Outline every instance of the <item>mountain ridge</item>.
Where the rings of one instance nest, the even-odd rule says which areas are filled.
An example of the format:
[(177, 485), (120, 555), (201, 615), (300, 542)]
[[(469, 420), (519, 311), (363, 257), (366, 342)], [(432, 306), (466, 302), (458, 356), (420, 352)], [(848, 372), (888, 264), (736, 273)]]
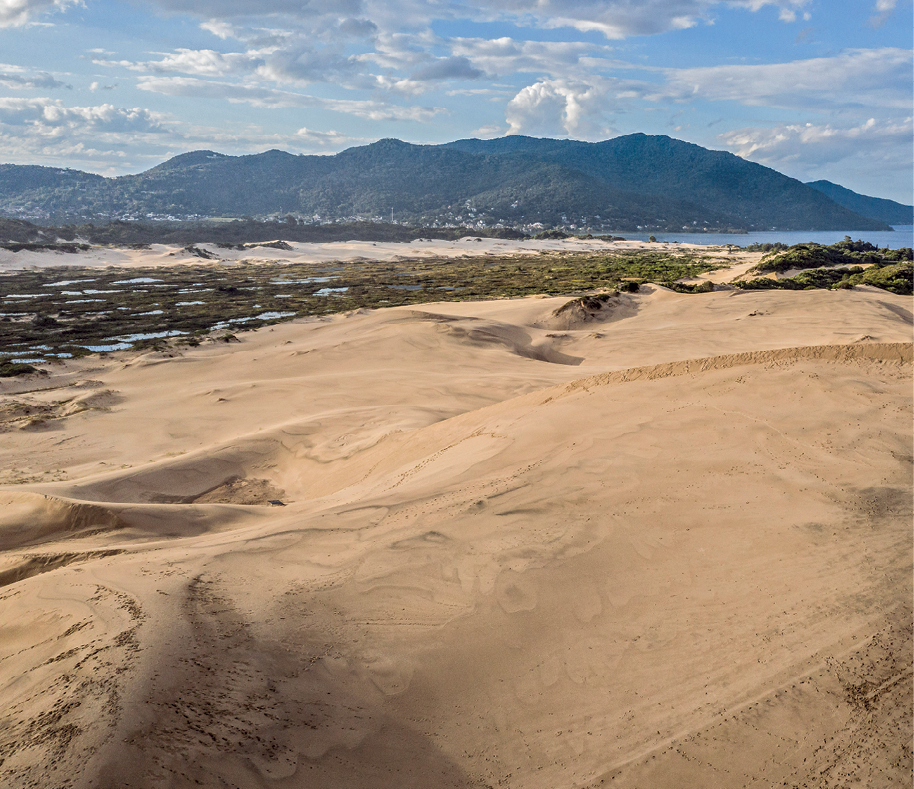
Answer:
[(821, 192), (840, 205), (862, 215), (878, 219), (892, 225), (907, 225), (914, 224), (914, 206), (904, 204), (891, 200), (864, 195), (827, 180), (810, 181), (807, 185)]
[(430, 226), (449, 226), (462, 223), (480, 227), (563, 227), (598, 231), (615, 230), (886, 230), (889, 224), (848, 209), (816, 189), (762, 165), (665, 136), (634, 134), (595, 143), (515, 136), (486, 140), (460, 140), (440, 145), (418, 145), (388, 138), (330, 155), (297, 155), (275, 149), (258, 154), (233, 156), (205, 150), (182, 153), (140, 174), (108, 178), (72, 170), (0, 164), (0, 216), (53, 219), (59, 223), (79, 219), (199, 218), (292, 215), (300, 222), (385, 219), (392, 207), (400, 222)]

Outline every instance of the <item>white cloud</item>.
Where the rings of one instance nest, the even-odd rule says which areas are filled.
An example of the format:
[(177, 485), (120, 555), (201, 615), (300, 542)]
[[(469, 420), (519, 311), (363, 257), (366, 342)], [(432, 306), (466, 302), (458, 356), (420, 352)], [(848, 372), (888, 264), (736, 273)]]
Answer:
[(897, 4), (897, 0), (877, 0), (874, 7), (872, 16), (869, 21), (870, 26), (874, 28), (882, 27), (893, 12)]
[(84, 143), (67, 140), (41, 138), (36, 136), (26, 136), (16, 133), (8, 133), (0, 123), (0, 145), (4, 149), (4, 159), (9, 162), (38, 163), (48, 166), (58, 166), (92, 170), (109, 169), (112, 165), (112, 160), (125, 159), (127, 155), (124, 151), (116, 148), (97, 148)]
[(170, 11), (183, 12), (203, 16), (211, 20), (238, 17), (277, 15), (288, 15), (293, 17), (312, 18), (324, 16), (329, 13), (340, 16), (358, 16), (363, 7), (361, 0), (335, 0), (331, 5), (322, 0), (251, 0), (156, 0), (156, 4)]
[(273, 52), (265, 56), (262, 63), (257, 70), (258, 78), (283, 83), (303, 84), (332, 81), (336, 84), (348, 87), (356, 86), (353, 82), (357, 83), (362, 71), (359, 61), (345, 55), (335, 47), (314, 48), (309, 42), (299, 40)]
[(32, 22), (35, 17), (47, 12), (61, 10), (68, 6), (77, 4), (79, 0), (0, 0), (0, 28), (19, 26)]
[(162, 53), (163, 59), (151, 61), (138, 61), (94, 59), (93, 63), (100, 66), (125, 68), (133, 71), (159, 73), (180, 73), (201, 76), (221, 76), (251, 72), (263, 63), (263, 59), (248, 53), (233, 53), (225, 54), (210, 50), (194, 50), (181, 48), (172, 53)]
[[(504, 20), (518, 25), (545, 28), (571, 28), (586, 32), (596, 31), (611, 39), (648, 35), (689, 28), (711, 19), (714, 9), (723, 6), (739, 7), (753, 12), (768, 7), (778, 9), (784, 21), (793, 21), (799, 11), (811, 4), (811, 0), (484, 0), (466, 0), (462, 3), (443, 3), (438, 0), (340, 0), (330, 4), (320, 0), (153, 0), (157, 5), (167, 10), (192, 14), (205, 19), (204, 28), (223, 38), (234, 36), (231, 26), (224, 24), (223, 20), (270, 16), (305, 22), (317, 34), (326, 27), (360, 36), (371, 36), (376, 29), (391, 32), (408, 30), (412, 32), (428, 27), (432, 19), (448, 18), (481, 21)], [(25, 2), (25, 0), (4, 0), (8, 2)]]
[(173, 122), (164, 116), (143, 108), (120, 108), (107, 104), (92, 106), (66, 106), (61, 102), (46, 98), (31, 99), (3, 97), (0, 101), (0, 139), (5, 161), (54, 165), (98, 170), (115, 168), (123, 172), (130, 158), (141, 149), (147, 157), (150, 151), (158, 151), (173, 129)]
[(0, 98), (0, 141), (6, 161), (71, 167), (111, 175), (146, 169), (179, 152), (203, 148), (211, 148), (233, 154), (252, 153), (276, 147), (304, 153), (322, 153), (333, 152), (367, 141), (336, 131), (326, 132), (303, 128), (292, 134), (271, 133), (256, 125), (230, 126), (217, 128), (187, 124), (142, 108), (117, 108), (107, 104), (88, 107), (70, 107), (49, 99), (8, 98)]
[(0, 64), (0, 86), (10, 89), (38, 89), (42, 90), (59, 89), (72, 89), (72, 85), (62, 82), (46, 72), (38, 72), (30, 73), (24, 69), (17, 66), (6, 64)]
[(50, 136), (5, 126), (0, 121), (0, 141), (6, 161), (69, 167), (111, 176), (144, 170), (184, 151), (205, 148), (231, 154), (247, 154), (277, 148), (304, 153), (330, 153), (367, 141), (335, 132), (322, 133), (304, 129), (295, 134), (278, 134), (266, 132), (258, 127), (245, 127), (238, 129), (192, 127), (179, 124), (171, 124), (165, 133), (152, 134), (132, 133), (111, 133), (88, 136), (80, 135), (80, 141), (75, 141), (71, 135)]
[[(771, 128), (746, 128), (722, 134), (718, 139), (730, 151), (744, 158), (769, 166), (805, 181), (824, 178), (868, 194), (886, 197), (897, 181), (894, 177), (899, 172), (910, 173), (913, 166), (911, 140), (914, 135), (914, 123), (910, 117), (897, 120), (878, 120), (871, 118), (857, 125), (840, 126), (829, 123), (817, 124), (811, 123), (779, 125)], [(910, 180), (895, 193), (894, 198), (906, 204), (911, 204)]]
[(187, 77), (144, 77), (139, 80), (137, 87), (143, 90), (170, 96), (189, 96), (209, 99), (220, 98), (235, 103), (244, 103), (263, 108), (284, 108), (293, 107), (331, 110), (376, 121), (387, 120), (408, 120), (427, 121), (437, 114), (447, 112), (442, 108), (411, 106), (402, 106), (370, 100), (329, 99), (256, 85), (244, 85), (235, 83), (203, 80)]
[(510, 98), (514, 90), (503, 88), (463, 88), (461, 89), (453, 89), (446, 92), (446, 96), (484, 96), (494, 98)]
[(471, 136), (484, 139), (501, 137), (507, 133), (508, 129), (499, 125), (486, 125), (472, 131)]
[(376, 88), (376, 81), (364, 72), (364, 65), (359, 58), (344, 55), (337, 46), (316, 47), (307, 38), (289, 33), (280, 36), (271, 31), (259, 31), (268, 34), (257, 42), (270, 45), (241, 52), (224, 53), (208, 49), (192, 49), (180, 48), (170, 53), (155, 53), (162, 56), (157, 60), (136, 61), (95, 58), (93, 64), (111, 68), (120, 68), (148, 74), (181, 74), (205, 77), (238, 77), (254, 75), (257, 80), (301, 85), (316, 82), (331, 82), (336, 85), (349, 88)]
[(771, 128), (747, 128), (722, 134), (719, 138), (731, 151), (744, 158), (765, 163), (801, 162), (808, 166), (836, 162), (866, 150), (873, 159), (879, 159), (890, 149), (902, 143), (909, 144), (914, 132), (914, 126), (910, 117), (900, 121), (877, 122), (874, 117), (857, 126), (837, 127), (830, 124), (815, 124), (811, 123), (782, 125)]
[(159, 133), (164, 131), (165, 116), (142, 108), (118, 108), (108, 104), (84, 107), (66, 107), (61, 101), (44, 98), (32, 99), (0, 98), (0, 126), (27, 126), (31, 132), (47, 136), (76, 135), (93, 132), (116, 133)]
[(834, 57), (759, 65), (728, 65), (666, 71), (667, 84), (658, 90), (655, 99), (669, 98), (682, 101), (700, 99), (736, 101), (743, 104), (805, 110), (840, 108), (890, 108), (908, 111), (911, 103), (910, 86), (912, 54), (908, 49), (883, 48), (850, 50)]
[(568, 77), (578, 73), (586, 73), (593, 70), (582, 66), (584, 59), (599, 57), (601, 69), (618, 64), (605, 57), (613, 51), (608, 47), (581, 42), (546, 42), (517, 40), (509, 37), (503, 37), (496, 39), (456, 38), (447, 43), (455, 55), (468, 58), (475, 65), (486, 72), (495, 75), (509, 75), (517, 73), (532, 73)]
[(524, 87), (508, 104), (504, 113), (509, 126), (508, 134), (525, 134), (533, 136), (573, 136), (579, 139), (601, 139), (612, 134), (611, 129), (601, 122), (607, 108), (606, 93), (598, 86), (564, 80), (546, 80)]
[(303, 145), (311, 150), (331, 149), (337, 151), (350, 146), (367, 141), (360, 138), (355, 138), (336, 131), (322, 132), (303, 127), (296, 132), (296, 141), (299, 145)]
[(225, 40), (231, 38), (239, 38), (233, 26), (225, 22), (217, 20), (211, 20), (200, 24), (201, 29), (208, 31), (219, 38)]
[[(480, 2), (472, 3), (477, 15), (485, 17), (506, 17), (515, 23), (548, 28), (570, 27), (584, 32), (597, 31), (609, 39), (622, 39), (633, 36), (653, 35), (670, 31), (686, 29), (710, 19), (714, 8), (725, 4), (720, 0), (573, 0), (489, 0), (485, 3)], [(808, 5), (811, 0), (726, 0), (726, 5), (741, 7), (751, 11), (757, 11), (767, 6), (776, 8), (789, 15)]]

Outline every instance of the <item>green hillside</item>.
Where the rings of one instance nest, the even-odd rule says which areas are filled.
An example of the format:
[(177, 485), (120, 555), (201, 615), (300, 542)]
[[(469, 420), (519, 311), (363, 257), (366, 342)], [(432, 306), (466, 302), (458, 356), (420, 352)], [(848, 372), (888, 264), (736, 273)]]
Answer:
[(863, 195), (826, 180), (821, 180), (807, 183), (807, 185), (821, 192), (840, 205), (863, 216), (867, 216), (892, 225), (909, 225), (914, 224), (914, 206), (906, 205), (890, 200)]
[(45, 220), (57, 224), (85, 221), (105, 222), (118, 219), (294, 216), (300, 221), (360, 221), (385, 218), (425, 226), (517, 227), (560, 226), (596, 231), (667, 230), (843, 229), (850, 230), (887, 229), (885, 223), (856, 214), (814, 189), (769, 169), (734, 156), (674, 140), (637, 134), (597, 143), (515, 137), (494, 140), (464, 140), (437, 146), (412, 145), (391, 138), (329, 156), (301, 156), (275, 150), (248, 156), (229, 156), (210, 151), (185, 153), (141, 174), (110, 178), (54, 168), (0, 165), (0, 216)]
[(783, 229), (797, 230), (886, 229), (882, 220), (863, 217), (830, 199), (822, 200), (822, 193), (774, 170), (745, 160), (727, 152), (713, 151), (668, 137), (633, 134), (597, 143), (512, 136), (495, 140), (463, 140), (450, 143), (450, 147), (481, 155), (494, 155), (561, 164), (596, 177), (622, 190), (698, 203), (709, 211), (726, 216), (732, 225), (752, 230)]

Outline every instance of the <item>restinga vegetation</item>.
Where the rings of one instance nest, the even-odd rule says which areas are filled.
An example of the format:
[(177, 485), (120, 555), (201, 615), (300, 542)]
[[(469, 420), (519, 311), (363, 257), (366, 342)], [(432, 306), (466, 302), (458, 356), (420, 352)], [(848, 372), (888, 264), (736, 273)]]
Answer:
[(828, 245), (809, 243), (798, 244), (782, 249), (776, 249), (767, 254), (754, 269), (758, 273), (777, 272), (824, 267), (870, 265), (879, 266), (912, 261), (912, 248), (890, 249), (879, 249), (874, 245), (861, 240), (854, 241), (848, 236), (843, 241)]
[(869, 243), (846, 237), (844, 241), (827, 246), (809, 243), (795, 245), (785, 249), (777, 249), (766, 255), (749, 273), (768, 274), (784, 274), (793, 271), (795, 275), (775, 278), (769, 276), (733, 282), (736, 287), (748, 290), (784, 289), (789, 290), (826, 289), (848, 289), (858, 285), (869, 285), (901, 295), (911, 295), (914, 290), (914, 251), (910, 248), (880, 249)]
[(633, 134), (597, 143), (512, 136), (493, 140), (463, 140), (443, 145), (412, 145), (391, 138), (329, 156), (298, 156), (276, 150), (249, 156), (228, 156), (210, 151), (197, 151), (181, 155), (143, 173), (113, 178), (53, 168), (0, 165), (0, 215), (55, 224), (146, 219), (197, 220), (205, 218), (288, 217), (289, 224), (389, 220), (424, 227), (513, 228), (530, 232), (550, 226), (581, 232), (650, 231), (853, 230), (890, 230), (887, 223), (849, 210), (813, 188), (780, 173), (725, 152), (712, 151), (667, 137)]

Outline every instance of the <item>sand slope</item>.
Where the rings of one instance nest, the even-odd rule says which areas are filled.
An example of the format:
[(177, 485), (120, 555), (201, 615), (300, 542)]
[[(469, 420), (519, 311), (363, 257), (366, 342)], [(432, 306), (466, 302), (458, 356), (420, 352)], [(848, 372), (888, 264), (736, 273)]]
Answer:
[(61, 367), (48, 379), (2, 383), (0, 466), (0, 785), (16, 787), (714, 787), (906, 785), (911, 779), (911, 300), (875, 290), (682, 294), (647, 287), (609, 309), (563, 309), (563, 298), (426, 305), (284, 324), (245, 335), (242, 344), (200, 348), (175, 358), (154, 354), (85, 359)]

